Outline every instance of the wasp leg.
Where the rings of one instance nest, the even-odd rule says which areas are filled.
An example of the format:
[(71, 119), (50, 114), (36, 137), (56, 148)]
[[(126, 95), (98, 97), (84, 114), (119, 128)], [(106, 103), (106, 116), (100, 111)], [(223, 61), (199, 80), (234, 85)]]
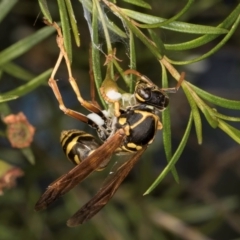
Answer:
[(49, 84), (52, 89), (59, 104), (59, 108), (67, 115), (76, 119), (87, 124), (94, 129), (95, 129), (100, 139), (103, 141), (107, 138), (108, 138), (109, 134), (107, 131), (106, 127), (108, 123), (109, 119), (105, 117), (105, 116), (102, 111), (100, 116), (100, 114), (95, 114), (98, 116), (89, 116), (92, 114), (90, 114), (87, 116), (84, 115), (78, 112), (73, 110), (66, 107), (64, 103), (60, 92), (56, 82), (54, 79), (50, 79), (49, 82)]
[[(72, 74), (71, 65), (66, 51), (64, 45), (64, 41), (61, 29), (55, 22), (51, 24), (46, 21), (44, 22), (47, 24), (53, 26), (56, 30), (58, 34), (56, 39), (58, 47), (59, 47), (60, 51), (59, 57), (53, 71), (50, 79), (49, 80), (49, 84), (53, 89), (52, 85), (56, 90), (56, 84), (52, 83), (55, 81), (54, 79), (56, 72), (59, 67), (61, 61), (64, 57), (67, 68), (69, 77), (69, 81), (76, 95), (78, 100), (83, 107), (92, 112), (95, 113), (105, 120), (107, 120), (105, 116), (102, 112), (100, 108), (99, 108), (93, 104), (83, 99), (81, 95), (80, 91), (74, 78)], [(62, 103), (58, 103), (63, 107)], [(56, 93), (54, 91), (54, 93), (56, 97)]]
[(76, 111), (70, 109), (66, 107), (64, 103), (60, 92), (56, 82), (54, 79), (50, 78), (49, 80), (49, 84), (52, 89), (57, 100), (59, 104), (59, 108), (67, 115), (83, 122), (88, 124), (94, 128), (97, 128), (97, 124), (96, 124), (84, 115)]

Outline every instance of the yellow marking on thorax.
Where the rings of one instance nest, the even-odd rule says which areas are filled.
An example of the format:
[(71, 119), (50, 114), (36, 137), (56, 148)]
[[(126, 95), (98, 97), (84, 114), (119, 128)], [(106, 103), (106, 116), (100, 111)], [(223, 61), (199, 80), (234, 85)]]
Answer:
[(120, 117), (119, 119), (118, 117), (118, 121), (120, 125), (122, 125), (126, 124), (127, 120), (128, 119), (124, 117)]
[(130, 127), (131, 126), (128, 125), (124, 126), (124, 130), (126, 135), (129, 136), (130, 134)]
[(135, 110), (135, 113), (138, 113), (142, 115), (143, 117), (138, 121), (129, 127), (132, 129), (134, 128), (146, 119), (147, 117), (151, 116), (156, 119), (155, 120), (155, 121), (159, 121), (159, 120), (158, 116), (157, 116), (152, 113), (139, 110)]

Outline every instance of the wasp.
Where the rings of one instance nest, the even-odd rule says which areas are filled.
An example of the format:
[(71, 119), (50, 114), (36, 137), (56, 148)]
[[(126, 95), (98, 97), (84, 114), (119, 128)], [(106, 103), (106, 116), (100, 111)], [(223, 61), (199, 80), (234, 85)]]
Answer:
[(133, 74), (137, 75), (137, 79), (133, 96), (135, 99), (136, 104), (121, 108), (119, 116), (109, 116), (96, 105), (83, 99), (75, 80), (72, 75), (69, 66), (69, 81), (81, 105), (92, 113), (86, 116), (81, 113), (68, 108), (64, 104), (61, 94), (58, 88), (57, 83), (54, 79), (55, 69), (59, 67), (59, 63), (64, 57), (67, 65), (70, 66), (63, 44), (63, 40), (60, 28), (56, 24), (54, 25), (58, 33), (57, 42), (60, 49), (60, 54), (57, 63), (49, 80), (49, 84), (53, 91), (59, 104), (60, 109), (67, 115), (85, 123), (96, 130), (101, 143), (93, 136), (81, 130), (68, 130), (61, 133), (60, 141), (64, 152), (69, 160), (77, 165), (67, 173), (62, 176), (49, 185), (47, 189), (40, 198), (35, 207), (36, 211), (46, 209), (50, 204), (70, 190), (93, 172), (104, 169), (109, 162), (113, 154), (129, 154), (128, 159), (118, 166), (104, 182), (100, 189), (93, 198), (75, 213), (67, 222), (68, 226), (73, 227), (83, 223), (90, 219), (102, 209), (107, 204), (143, 153), (153, 141), (157, 131), (162, 129), (162, 124), (158, 115), (162, 111), (168, 106), (169, 100), (167, 93), (176, 92), (184, 78), (183, 74), (176, 87), (172, 88), (162, 89), (157, 86), (148, 78), (135, 70), (129, 69), (124, 74)]

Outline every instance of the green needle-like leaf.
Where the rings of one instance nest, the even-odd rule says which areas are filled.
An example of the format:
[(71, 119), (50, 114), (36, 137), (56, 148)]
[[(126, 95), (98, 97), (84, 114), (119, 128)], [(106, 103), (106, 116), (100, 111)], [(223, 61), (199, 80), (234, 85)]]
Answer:
[(21, 149), (22, 154), (26, 157), (30, 164), (34, 165), (35, 163), (35, 157), (33, 152), (30, 147), (26, 148)]
[(48, 8), (47, 1), (45, 0), (38, 0), (40, 8), (44, 16), (48, 21), (48, 22), (52, 23), (52, 18), (50, 12)]
[[(129, 53), (130, 57), (130, 63), (129, 65), (130, 69), (136, 69), (136, 52), (134, 40), (134, 36), (132, 32), (130, 32), (129, 35), (130, 35), (129, 38), (129, 47), (130, 49)], [(134, 89), (134, 84), (135, 76), (133, 75), (130, 76), (129, 88), (129, 92), (132, 93), (133, 93)]]
[(69, 61), (72, 62), (72, 46), (71, 41), (70, 26), (68, 17), (67, 13), (67, 9), (65, 4), (65, 0), (57, 0), (58, 3), (60, 16), (62, 29), (64, 41), (64, 44), (66, 51), (68, 55)]
[(5, 64), (0, 67), (2, 70), (10, 75), (15, 77), (19, 79), (27, 81), (30, 80), (35, 77), (35, 76), (23, 68), (11, 62), (9, 62)]
[[(1, 103), (0, 106), (0, 111), (2, 116), (6, 116), (11, 114), (11, 110), (7, 103)], [(5, 131), (3, 136), (6, 137), (6, 133)]]
[(211, 49), (211, 50), (204, 54), (199, 57), (196, 58), (188, 61), (178, 61), (168, 60), (173, 64), (180, 65), (184, 65), (193, 63), (204, 59), (212, 55), (216, 52), (228, 41), (235, 31), (239, 24), (240, 20), (240, 14), (232, 26), (230, 30), (220, 42)]
[(33, 34), (21, 40), (7, 48), (3, 50), (0, 54), (0, 66), (18, 57), (26, 52), (41, 41), (47, 37), (54, 32), (54, 29), (52, 27), (46, 26), (48, 27), (45, 27)]
[(9, 101), (14, 100), (18, 98), (19, 97), (15, 95), (11, 95), (5, 96), (0, 95), (0, 103), (1, 103)]
[[(168, 108), (164, 110), (162, 114), (163, 130), (163, 140), (164, 148), (166, 156), (168, 162), (171, 160), (172, 156), (172, 151), (171, 132), (171, 119), (169, 106)], [(167, 73), (165, 68), (161, 63), (162, 69), (162, 87), (164, 88), (168, 88), (168, 84)], [(173, 167), (171, 170), (171, 171), (176, 182), (179, 183), (179, 177), (176, 169), (174, 165)]]
[(124, 13), (121, 8), (119, 8), (109, 2), (105, 1), (104, 2), (113, 12), (116, 16), (121, 17), (127, 27), (146, 45), (152, 53), (157, 59), (162, 59), (163, 54), (160, 51), (144, 34), (138, 28), (137, 26), (132, 23), (131, 19), (128, 18)]
[(23, 86), (18, 87), (13, 90), (7, 92), (1, 95), (1, 100), (3, 100), (15, 96), (19, 97), (24, 95), (30, 92), (36, 88), (44, 82), (46, 82), (48, 79), (52, 71), (52, 69), (50, 69), (33, 79), (27, 83), (22, 85)]
[(99, 43), (98, 28), (98, 14), (97, 9), (95, 4), (93, 4), (92, 15), (92, 43), (93, 41), (92, 50), (92, 66), (95, 84), (98, 92), (98, 96), (100, 97), (102, 105), (103, 105), (106, 110), (106, 106), (107, 107), (105, 102), (100, 92), (100, 88), (102, 83), (102, 79), (101, 66), (99, 50), (97, 47)]
[(65, 0), (66, 5), (70, 22), (74, 36), (75, 40), (77, 46), (80, 46), (80, 39), (79, 34), (80, 36), (77, 26), (76, 22), (77, 23), (74, 13), (71, 2), (70, 0)]
[(148, 29), (149, 35), (150, 33), (151, 38), (153, 41), (157, 46), (157, 47), (162, 54), (163, 55), (165, 55), (166, 50), (164, 45), (160, 38), (159, 37), (152, 29)]
[[(165, 44), (166, 49), (169, 50), (181, 51), (191, 49), (196, 48), (205, 44), (213, 40), (219, 36), (215, 34), (207, 34), (193, 40), (182, 43), (176, 44)], [(240, 11), (240, 3), (227, 18), (221, 23), (216, 27), (223, 29), (228, 29), (234, 22), (238, 16)]]
[(236, 122), (240, 122), (240, 117), (233, 117), (218, 113), (215, 109), (213, 109), (213, 113), (216, 117), (224, 120)]
[(0, 16), (0, 23), (10, 11), (14, 6), (17, 2), (17, 0), (2, 0), (0, 4), (1, 13)]
[(202, 124), (200, 115), (197, 104), (195, 101), (199, 100), (194, 98), (190, 92), (189, 90), (183, 82), (182, 87), (185, 93), (189, 103), (192, 110), (192, 113), (194, 121), (196, 133), (198, 141), (198, 144), (201, 144), (202, 142)]
[(175, 164), (179, 158), (183, 151), (187, 142), (190, 132), (192, 124), (192, 112), (191, 114), (188, 123), (188, 124), (183, 137), (180, 143), (178, 148), (174, 154), (172, 158), (169, 162), (168, 164), (161, 173), (151, 186), (150, 186), (144, 194), (145, 195), (150, 193), (162, 180), (165, 177)]
[(144, 1), (142, 0), (123, 0), (124, 2), (131, 3), (131, 4), (139, 6), (144, 8), (151, 9), (151, 5), (150, 5)]
[(231, 100), (219, 97), (209, 93), (197, 87), (190, 83), (188, 83), (199, 96), (208, 101), (216, 105), (230, 109), (240, 110), (240, 101)]
[(239, 144), (240, 144), (240, 130), (237, 129), (231, 126), (224, 121), (223, 120), (219, 120), (219, 125), (218, 125), (220, 129), (221, 129), (233, 139)]
[(217, 117), (211, 112), (213, 112), (212, 108), (209, 112), (208, 108), (202, 107), (201, 109), (205, 117), (212, 128), (214, 128), (218, 127), (219, 122), (218, 121)]
[(193, 24), (183, 22), (175, 21), (167, 24), (163, 26), (160, 24), (165, 21), (166, 21), (166, 19), (146, 14), (141, 13), (127, 9), (121, 9), (121, 11), (131, 18), (132, 18), (141, 22), (147, 23), (150, 24), (155, 24), (159, 23), (159, 24), (161, 28), (179, 32), (183, 33), (200, 34), (225, 34), (229, 31), (227, 30), (222, 28)]

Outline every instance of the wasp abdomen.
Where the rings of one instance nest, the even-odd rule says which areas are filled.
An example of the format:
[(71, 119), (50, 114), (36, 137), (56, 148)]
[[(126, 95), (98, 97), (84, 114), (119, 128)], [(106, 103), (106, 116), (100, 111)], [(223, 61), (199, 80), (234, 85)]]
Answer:
[(77, 165), (78, 164), (79, 164), (100, 146), (100, 145), (95, 138), (91, 135), (83, 131), (77, 130), (73, 129), (75, 130), (70, 130), (62, 131), (60, 139), (61, 145), (63, 149), (64, 152), (70, 161)]

